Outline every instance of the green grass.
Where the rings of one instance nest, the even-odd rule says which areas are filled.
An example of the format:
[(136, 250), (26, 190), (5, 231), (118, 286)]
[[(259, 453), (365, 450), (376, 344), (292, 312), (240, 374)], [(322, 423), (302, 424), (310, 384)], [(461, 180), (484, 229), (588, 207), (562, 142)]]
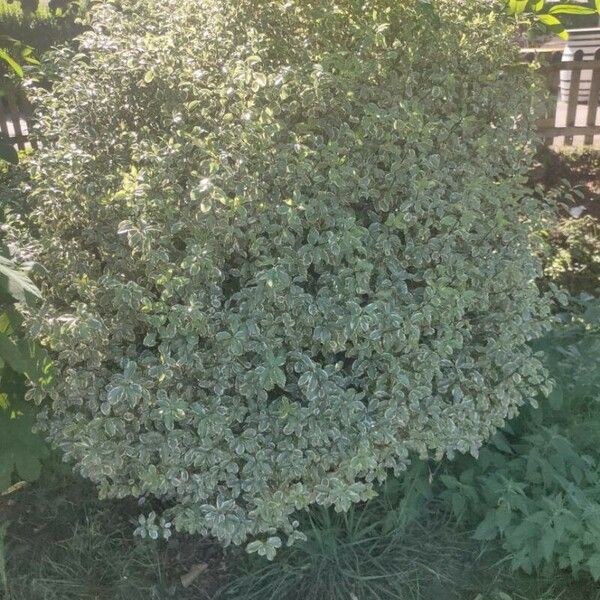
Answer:
[[(53, 464), (38, 483), (0, 499), (0, 600), (461, 600), (600, 600), (600, 587), (589, 580), (573, 581), (567, 574), (548, 578), (511, 572), (508, 559), (495, 543), (482, 544), (472, 539), (471, 532), (455, 524), (428, 495), (428, 467), (420, 463), (403, 483), (391, 479), (376, 500), (342, 515), (321, 509), (300, 515), (308, 541), (281, 550), (273, 563), (239, 549), (228, 549), (225, 560), (216, 545), (203, 539), (176, 535), (168, 543), (133, 539), (134, 520), (142, 509), (133, 501), (99, 501), (91, 484), (69, 474), (64, 468)], [(208, 569), (188, 589), (182, 587), (180, 577), (195, 566), (206, 562)]]
[[(67, 473), (64, 468), (53, 465), (39, 482), (0, 499), (0, 600), (208, 600), (220, 562), (220, 554), (215, 552), (214, 546), (185, 536), (165, 543), (133, 537), (134, 521), (143, 510), (133, 501), (99, 501), (91, 484)], [(212, 568), (187, 589), (182, 588), (180, 577), (197, 564), (205, 562)]]
[(468, 538), (458, 540), (435, 518), (423, 525), (406, 530), (403, 535), (392, 533), (384, 535), (369, 531), (370, 522), (360, 523), (360, 512), (352, 511), (348, 517), (333, 518), (329, 512), (323, 510), (313, 517), (311, 527), (307, 529), (308, 541), (281, 552), (281, 556), (273, 563), (262, 560), (246, 560), (239, 573), (221, 592), (219, 597), (238, 600), (278, 600), (284, 598), (290, 600), (415, 600), (423, 598), (455, 598), (447, 594), (462, 570), (472, 546)]
[(216, 600), (600, 600), (600, 588), (589, 579), (574, 582), (568, 574), (551, 577), (529, 576), (521, 572), (513, 572), (508, 565), (509, 560), (495, 543), (481, 544), (473, 540), (470, 532), (459, 527), (440, 513), (432, 510), (403, 531), (388, 535), (362, 533), (356, 523), (344, 523), (357, 519), (352, 510), (349, 517), (318, 518), (307, 531), (308, 542), (283, 550), (274, 562), (252, 557), (240, 557), (230, 564), (229, 580), (216, 596)]
[[(29, 564), (10, 577), (11, 596), (16, 599), (65, 600), (69, 599), (92, 600), (102, 599), (127, 600), (135, 598), (160, 598), (159, 591), (167, 588), (157, 545), (127, 539), (117, 526), (112, 531), (94, 514), (86, 522), (76, 525), (63, 540), (55, 542), (51, 552), (43, 553), (38, 561)], [(28, 559), (26, 553), (20, 557), (18, 551), (12, 560), (22, 565)], [(18, 544), (25, 548), (25, 540), (13, 539), (10, 544), (13, 548)]]

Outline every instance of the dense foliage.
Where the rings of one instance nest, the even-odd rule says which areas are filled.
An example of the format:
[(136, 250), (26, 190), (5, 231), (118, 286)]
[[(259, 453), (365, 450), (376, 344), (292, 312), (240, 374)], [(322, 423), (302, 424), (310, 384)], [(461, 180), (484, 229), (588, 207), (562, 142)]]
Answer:
[[(35, 421), (35, 409), (24, 400), (27, 378), (34, 380), (46, 378), (48, 366), (45, 355), (24, 333), (18, 306), (33, 306), (38, 304), (40, 293), (28, 277), (29, 264), (19, 264), (13, 261), (2, 230), (0, 229), (0, 304), (0, 492), (6, 491), (16, 477), (30, 481), (39, 475), (41, 465), (40, 461), (47, 452), (47, 448), (42, 439), (31, 431)], [(8, 164), (0, 162), (0, 180), (5, 194), (0, 203), (0, 223), (4, 224), (6, 214), (16, 199), (12, 191), (17, 190), (20, 177)]]
[(499, 537), (514, 566), (530, 573), (535, 570), (571, 569), (576, 575), (583, 570), (600, 580), (600, 545), (597, 540), (600, 529), (600, 460), (598, 454), (600, 414), (598, 403), (600, 384), (597, 359), (600, 348), (600, 306), (597, 300), (584, 296), (575, 314), (564, 316), (565, 322), (535, 344), (545, 350), (547, 364), (556, 381), (556, 387), (542, 409), (526, 411), (502, 434), (498, 434), (477, 461), (459, 464), (454, 470), (456, 474), (443, 477), (447, 490), (444, 495), (459, 518), (478, 523), (475, 536), (483, 541)]
[[(600, 13), (600, 0), (589, 0), (583, 3), (579, 1), (575, 4), (569, 2), (565, 3), (556, 2), (548, 3), (544, 0), (505, 0), (509, 13), (519, 20), (524, 17), (533, 17), (534, 21), (545, 27), (563, 39), (567, 40), (569, 36), (566, 26), (570, 25), (580, 27), (585, 24), (579, 19), (596, 19)], [(591, 21), (590, 26), (596, 25), (596, 21)]]
[(29, 320), (31, 330), (57, 361), (54, 381), (31, 391), (32, 400), (50, 399), (39, 420), (48, 436), (107, 497), (155, 495), (169, 506), (164, 513), (141, 518), (139, 532), (155, 537), (175, 529), (213, 534), (227, 544), (256, 536), (249, 549), (271, 557), (283, 539), (300, 537), (293, 512), (314, 503), (342, 510), (373, 495), (373, 483), (406, 468), (410, 451), (436, 458), (477, 449), (521, 405), (546, 388), (544, 369), (526, 343), (541, 332), (547, 307), (534, 282), (540, 270), (527, 245), (539, 208), (523, 186), (530, 161), (531, 101), (538, 90), (529, 73), (505, 66), (515, 57), (503, 11), (488, 3), (342, 0), (333, 8), (319, 1), (170, 0), (158, 3), (130, 1), (98, 5), (92, 31), (82, 35), (80, 48), (59, 50), (45, 68), (56, 75), (52, 92), (38, 91), (42, 148), (33, 160), (35, 210), (32, 227), (48, 277), (42, 283), (49, 302)]
[[(322, 510), (309, 512), (304, 528), (309, 541), (281, 551), (272, 564), (250, 557), (238, 564), (222, 596), (248, 600), (276, 598), (385, 598), (471, 598), (509, 600), (520, 598), (598, 598), (596, 580), (600, 579), (600, 547), (598, 540), (600, 508), (600, 463), (598, 455), (600, 432), (598, 353), (600, 349), (600, 304), (588, 295), (572, 301), (568, 311), (560, 314), (554, 329), (533, 344), (544, 351), (544, 361), (556, 382), (550, 397), (537, 409), (527, 408), (481, 449), (479, 459), (468, 457), (436, 464), (417, 461), (399, 478), (389, 478), (375, 499), (340, 516)], [(445, 581), (443, 593), (428, 582), (427, 574)], [(487, 567), (471, 562), (470, 552), (486, 556)], [(524, 591), (526, 581), (539, 583), (546, 592)], [(557, 590), (570, 580), (579, 582), (570, 589)], [(455, 516), (455, 520), (442, 517), (445, 511)], [(470, 588), (471, 576), (476, 582), (475, 591)], [(471, 546), (464, 542), (471, 535), (474, 539)], [(505, 579), (499, 564), (506, 567)], [(462, 563), (464, 570), (453, 570)]]
[(597, 293), (600, 289), (600, 228), (597, 219), (586, 213), (578, 218), (566, 220), (550, 232), (547, 238), (548, 244), (553, 248), (544, 270), (548, 277), (575, 293), (584, 292), (593, 292)]
[(589, 148), (559, 154), (545, 152), (537, 174), (542, 176), (539, 183), (540, 193), (545, 195), (548, 201), (560, 208), (559, 219), (552, 223), (537, 236), (541, 241), (539, 253), (547, 280), (551, 281), (575, 294), (585, 293), (597, 295), (600, 290), (600, 227), (598, 222), (600, 203), (600, 153)]
[(558, 284), (571, 295), (566, 311), (558, 314), (552, 331), (533, 343), (534, 349), (543, 351), (545, 364), (554, 382), (554, 390), (539, 409), (526, 409), (483, 449), (477, 461), (463, 460), (449, 466), (444, 477), (442, 497), (464, 526), (476, 527), (475, 537), (483, 541), (498, 540), (514, 568), (531, 573), (553, 575), (564, 569), (581, 578), (582, 572), (600, 580), (600, 546), (595, 533), (600, 525), (600, 460), (598, 448), (600, 426), (598, 356), (600, 349), (600, 305), (594, 295), (600, 287), (598, 228), (597, 216), (599, 155), (590, 149), (562, 154), (546, 151), (540, 153), (538, 166), (532, 174), (538, 194), (543, 195), (558, 210), (559, 218), (534, 236), (542, 241), (539, 252), (542, 257), (546, 284)]

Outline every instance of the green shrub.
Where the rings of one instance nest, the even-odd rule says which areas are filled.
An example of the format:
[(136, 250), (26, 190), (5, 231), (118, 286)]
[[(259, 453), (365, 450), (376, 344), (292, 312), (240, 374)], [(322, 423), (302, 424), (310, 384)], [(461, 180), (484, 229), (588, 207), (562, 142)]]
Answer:
[(161, 3), (128, 1), (98, 5), (92, 30), (82, 36), (79, 50), (59, 49), (45, 67), (56, 79), (51, 92), (37, 91), (42, 147), (33, 160), (35, 213), (32, 226), (48, 276), (41, 283), (48, 302), (30, 321), (31, 330), (57, 362), (53, 383), (33, 389), (32, 400), (50, 399), (39, 420), (50, 439), (106, 497), (155, 495), (166, 503), (165, 513), (141, 519), (139, 531), (155, 537), (176, 528), (239, 544), (254, 536), (251, 549), (270, 556), (283, 542), (300, 536), (293, 513), (314, 503), (342, 510), (373, 495), (373, 483), (405, 470), (410, 452), (437, 458), (457, 452), (473, 452), (546, 383), (543, 367), (526, 344), (540, 333), (548, 309), (534, 282), (540, 271), (527, 242), (540, 210), (523, 185), (531, 159), (532, 97), (540, 91), (527, 71), (505, 67), (516, 57), (502, 13), (486, 3), (341, 0), (334, 9), (319, 1), (169, 0)]
[(589, 297), (582, 302), (584, 309), (536, 343), (545, 350), (549, 369), (557, 385), (541, 409), (527, 411), (511, 424), (504, 435), (498, 433), (490, 445), (481, 451), (479, 460), (457, 465), (453, 473), (442, 477), (446, 490), (443, 495), (458, 518), (476, 524), (475, 537), (482, 540), (500, 539), (504, 549), (511, 558), (512, 566), (527, 571), (552, 573), (559, 569), (567, 569), (576, 575), (582, 572), (589, 573), (596, 580), (600, 579), (600, 458), (597, 453), (600, 442), (600, 374), (598, 370), (598, 356), (600, 352), (600, 305)]
[(47, 364), (45, 354), (24, 333), (19, 307), (36, 305), (39, 300), (39, 291), (30, 280), (28, 272), (32, 265), (14, 261), (7, 243), (10, 237), (5, 230), (7, 214), (18, 210), (21, 197), (18, 188), (24, 174), (20, 166), (12, 166), (0, 160), (0, 182), (4, 194), (0, 204), (0, 492), (5, 491), (17, 478), (31, 481), (38, 477), (41, 466), (41, 460), (49, 451), (42, 438), (31, 431), (35, 421), (35, 408), (25, 401), (26, 380), (47, 377)]

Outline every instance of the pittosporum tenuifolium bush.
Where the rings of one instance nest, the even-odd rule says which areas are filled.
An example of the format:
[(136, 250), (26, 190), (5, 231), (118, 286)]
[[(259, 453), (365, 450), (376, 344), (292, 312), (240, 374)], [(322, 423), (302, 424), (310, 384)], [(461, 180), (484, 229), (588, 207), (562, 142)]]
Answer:
[(481, 444), (545, 384), (545, 370), (526, 344), (542, 330), (547, 308), (534, 282), (540, 271), (527, 242), (540, 210), (523, 185), (531, 156), (532, 98), (538, 91), (531, 75), (510, 65), (516, 58), (503, 12), (483, 2), (370, 0), (366, 2), (169, 0), (162, 2), (103, 3), (96, 8), (93, 30), (81, 36), (80, 48), (57, 51), (45, 71), (59, 73), (50, 92), (38, 91), (40, 149), (33, 162), (35, 212), (32, 227), (48, 277), (41, 284), (48, 301), (30, 320), (31, 330), (56, 361), (52, 384), (32, 389), (32, 400), (49, 399), (39, 418), (43, 431), (106, 497), (154, 495), (164, 501), (165, 512), (141, 519), (139, 532), (156, 537), (173, 529), (216, 535), (225, 545), (253, 539), (249, 549), (271, 557), (282, 543), (302, 536), (293, 513), (314, 503), (342, 510), (373, 495), (373, 483), (405, 469), (410, 451), (435, 458), (460, 452), (476, 453)]

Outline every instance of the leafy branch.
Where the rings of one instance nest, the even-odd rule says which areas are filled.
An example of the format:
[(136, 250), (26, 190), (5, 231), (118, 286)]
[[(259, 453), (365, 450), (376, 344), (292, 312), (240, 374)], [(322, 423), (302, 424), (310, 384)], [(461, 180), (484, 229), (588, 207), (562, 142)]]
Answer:
[(0, 454), (0, 492), (4, 490), (11, 484), (13, 473), (17, 473), (21, 479), (30, 480), (37, 478), (41, 465), (40, 461), (47, 452), (47, 448), (42, 439), (31, 431), (35, 419), (33, 407), (24, 399), (26, 380), (41, 381), (49, 376), (50, 363), (44, 351), (23, 334), (22, 319), (16, 307), (17, 303), (30, 306), (40, 301), (40, 292), (30, 279), (26, 270), (18, 266), (3, 254), (7, 254), (5, 250), (0, 250), (0, 439), (2, 439), (2, 450)]
[(600, 0), (594, 0), (594, 7), (566, 3), (558, 4), (553, 4), (548, 8), (546, 0), (507, 0), (509, 14), (514, 15), (518, 19), (523, 16), (533, 16), (534, 19), (548, 28), (562, 39), (568, 39), (568, 32), (559, 17), (561, 15), (592, 15), (596, 14), (600, 15)]

